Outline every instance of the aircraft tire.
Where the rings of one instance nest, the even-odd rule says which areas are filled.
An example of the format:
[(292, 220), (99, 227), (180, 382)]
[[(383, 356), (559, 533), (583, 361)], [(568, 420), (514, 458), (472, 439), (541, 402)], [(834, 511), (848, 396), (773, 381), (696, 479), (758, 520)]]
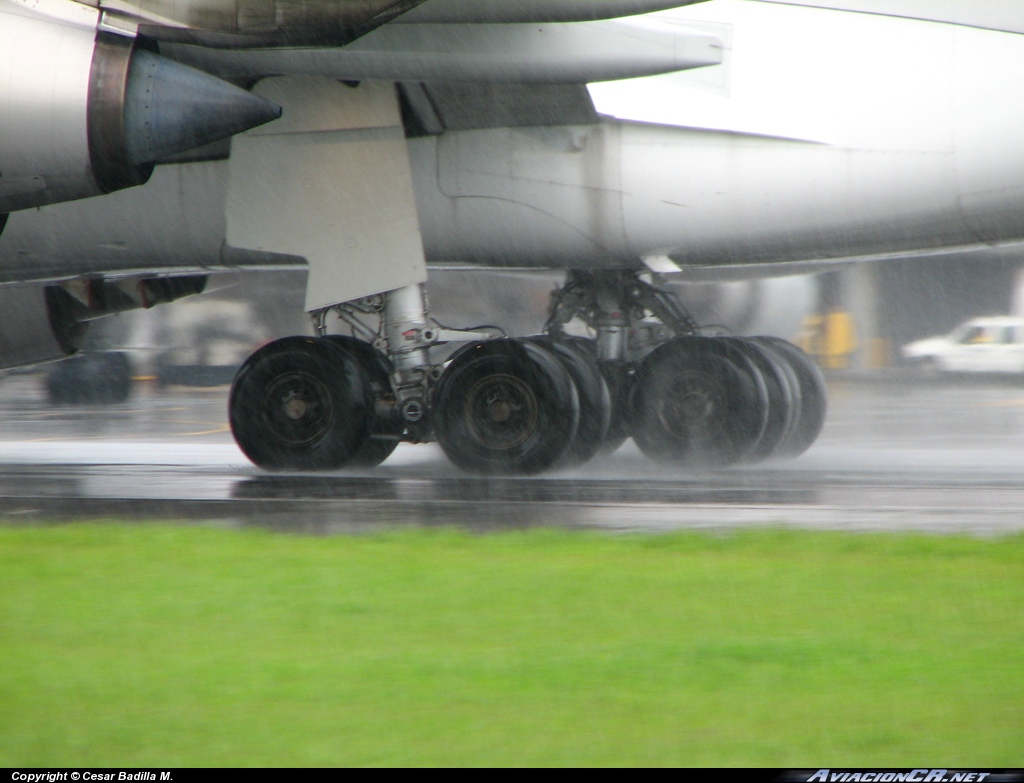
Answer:
[(527, 341), (501, 339), (476, 343), (459, 353), (446, 369), (436, 388), (433, 409), (433, 423), (438, 442), (453, 464), (468, 472), (486, 474), (536, 474), (555, 466), (568, 449), (576, 434), (580, 418), (579, 395), (570, 375), (557, 358), (542, 347)]
[(327, 340), (309, 337), (288, 337), (270, 343), (256, 352), (242, 365), (232, 385), (229, 401), (229, 420), (234, 437), (240, 448), (256, 465), (268, 470), (328, 470), (342, 467), (350, 462), (367, 435), (370, 413), (367, 409), (365, 372), (351, 354)]
[(765, 382), (756, 366), (734, 345), (716, 338), (686, 336), (675, 338), (658, 347), (641, 362), (629, 407), (633, 439), (650, 459), (691, 469), (727, 466), (746, 457), (761, 439), (768, 422), (768, 394)]
[(612, 415), (611, 398), (607, 385), (594, 360), (590, 358), (586, 346), (578, 346), (575, 341), (560, 341), (544, 335), (524, 338), (528, 341), (545, 349), (555, 357), (569, 374), (577, 390), (579, 398), (580, 416), (577, 432), (559, 463), (559, 467), (577, 467), (587, 463), (594, 457), (605, 442)]
[(745, 462), (756, 462), (771, 458), (791, 434), (800, 414), (800, 393), (799, 382), (794, 371), (787, 361), (766, 345), (746, 338), (734, 337), (720, 337), (739, 347), (757, 368), (765, 382), (768, 395), (768, 415), (765, 430), (758, 442), (744, 458)]
[(397, 416), (385, 417), (377, 413), (377, 401), (391, 394), (390, 375), (393, 368), (388, 358), (369, 343), (350, 336), (338, 335), (328, 335), (325, 339), (350, 354), (362, 366), (367, 382), (364, 387), (367, 394), (365, 404), (370, 414), (368, 430), (365, 439), (355, 449), (347, 463), (351, 467), (375, 467), (385, 461), (396, 449), (404, 429), (403, 423)]
[(827, 390), (824, 375), (816, 363), (797, 346), (780, 338), (765, 336), (749, 338), (772, 349), (787, 362), (797, 377), (800, 391), (800, 404), (798, 417), (790, 431), (789, 435), (776, 451), (779, 456), (796, 457), (808, 449), (818, 437), (824, 425), (827, 409)]

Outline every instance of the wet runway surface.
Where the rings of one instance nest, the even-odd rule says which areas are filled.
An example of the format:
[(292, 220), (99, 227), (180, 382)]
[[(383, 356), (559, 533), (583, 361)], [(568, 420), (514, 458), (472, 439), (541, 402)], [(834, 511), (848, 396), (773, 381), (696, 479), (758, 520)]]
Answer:
[(310, 533), (356, 532), (403, 525), (458, 526), (478, 530), (548, 526), (625, 531), (648, 531), (769, 525), (851, 530), (911, 530), (992, 535), (1024, 530), (1024, 383), (907, 380), (899, 377), (883, 381), (832, 380), (830, 413), (819, 443), (796, 460), (689, 475), (648, 462), (632, 445), (581, 470), (527, 478), (483, 478), (467, 476), (450, 466), (435, 446), (401, 446), (386, 464), (372, 471), (272, 476), (253, 467), (235, 447), (226, 422), (226, 389), (157, 391), (143, 386), (127, 404), (109, 407), (53, 407), (46, 402), (38, 376), (0, 378), (0, 519), (12, 521), (114, 518), (196, 520)]

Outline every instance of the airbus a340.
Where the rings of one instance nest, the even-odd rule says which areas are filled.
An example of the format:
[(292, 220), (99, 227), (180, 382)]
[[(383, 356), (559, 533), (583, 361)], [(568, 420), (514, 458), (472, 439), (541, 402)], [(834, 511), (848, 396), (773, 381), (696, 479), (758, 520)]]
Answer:
[[(822, 379), (805, 355), (779, 339), (706, 336), (657, 276), (684, 267), (792, 268), (899, 256), (960, 253), (1024, 240), (1024, 8), (1011, 0), (791, 0), (716, 0), (689, 4), (666, 0), (0, 0), (0, 367), (49, 360), (77, 350), (89, 320), (202, 291), (207, 275), (224, 270), (306, 265), (314, 336), (285, 337), (260, 349), (243, 365), (230, 391), (230, 422), (240, 449), (263, 468), (315, 470), (379, 464), (403, 441), (437, 440), (453, 462), (471, 472), (526, 473), (582, 463), (630, 436), (654, 459), (693, 468), (802, 452), (818, 436), (826, 406)], [(566, 269), (542, 335), (511, 340), (492, 327), (458, 331), (433, 321), (423, 288), (431, 264)]]

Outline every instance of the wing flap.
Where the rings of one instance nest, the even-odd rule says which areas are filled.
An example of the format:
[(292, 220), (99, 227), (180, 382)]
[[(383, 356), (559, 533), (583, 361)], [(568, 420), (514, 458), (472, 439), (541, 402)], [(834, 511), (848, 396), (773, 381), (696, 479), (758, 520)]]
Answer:
[(403, 117), (410, 136), (432, 135), (448, 131), (509, 127), (584, 125), (597, 123), (598, 115), (585, 85), (541, 84), (449, 83), (405, 83), (400, 86), (403, 102)]

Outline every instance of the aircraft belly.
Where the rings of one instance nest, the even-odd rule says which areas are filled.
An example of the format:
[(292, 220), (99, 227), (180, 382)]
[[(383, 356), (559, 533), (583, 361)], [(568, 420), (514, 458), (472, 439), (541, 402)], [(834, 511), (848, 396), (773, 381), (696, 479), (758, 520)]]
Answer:
[(971, 243), (977, 241), (959, 210), (953, 154), (940, 151), (861, 150), (731, 134), (629, 125), (623, 127), (622, 163), (625, 219), (631, 248), (637, 255), (667, 254), (679, 263), (710, 264), (749, 264), (848, 257)]
[(978, 243), (977, 236), (961, 212), (953, 151), (857, 150), (785, 140), (608, 121), (591, 127), (468, 131), (409, 142), (426, 253), (431, 260), (505, 266), (629, 266), (650, 255), (669, 255), (679, 263), (748, 264), (850, 257)]
[[(858, 150), (783, 140), (637, 124), (608, 122), (592, 126), (466, 131), (408, 140), (409, 158), (426, 257), (432, 263), (546, 267), (635, 266), (646, 255), (668, 254), (678, 263), (737, 265), (864, 256), (1021, 239), (1023, 210), (1014, 167), (1020, 165), (1010, 138), (999, 154), (986, 159), (983, 139), (960, 138), (954, 151)], [(224, 245), (228, 161), (159, 166), (148, 185), (102, 197), (13, 213), (0, 237), (0, 281), (30, 280), (143, 269), (207, 269), (234, 266), (302, 263), (297, 257), (236, 251)]]
[(1024, 124), (1024, 107), (1019, 98), (1024, 88), (1024, 36), (956, 29), (956, 54), (957, 60), (971, 65), (956, 70), (954, 128), (956, 144), (956, 171), (962, 213), (979, 239), (988, 242), (998, 241), (1009, 235), (1024, 236), (1024, 146), (1021, 135)]

